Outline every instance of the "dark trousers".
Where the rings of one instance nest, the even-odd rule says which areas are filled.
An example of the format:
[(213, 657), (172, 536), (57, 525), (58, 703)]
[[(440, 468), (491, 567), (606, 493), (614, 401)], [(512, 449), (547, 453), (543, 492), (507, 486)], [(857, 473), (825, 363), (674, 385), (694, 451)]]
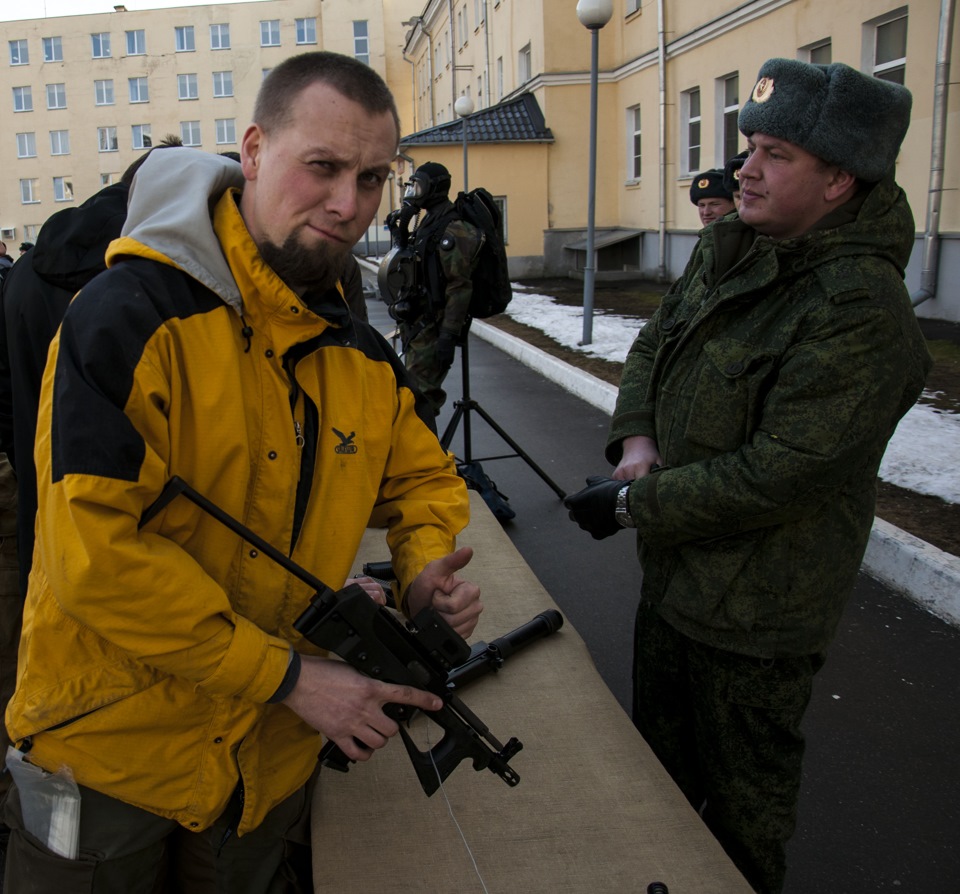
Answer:
[(238, 839), (235, 833), (224, 838), (235, 812), (230, 809), (204, 832), (191, 832), (176, 823), (81, 786), (79, 859), (70, 861), (52, 853), (24, 829), (18, 788), (12, 784), (2, 813), (11, 830), (3, 889), (10, 894), (232, 894), (309, 894), (313, 891), (310, 840), (310, 809), (316, 776), (309, 783), (273, 809), (258, 828)]
[(687, 638), (665, 622), (650, 603), (642, 601), (638, 609), (635, 641), (634, 722), (648, 744), (753, 888), (762, 894), (777, 894), (782, 888), (786, 869), (785, 846), (794, 831), (804, 745), (800, 724), (810, 698), (813, 677), (823, 664), (822, 654), (764, 660), (715, 649)]

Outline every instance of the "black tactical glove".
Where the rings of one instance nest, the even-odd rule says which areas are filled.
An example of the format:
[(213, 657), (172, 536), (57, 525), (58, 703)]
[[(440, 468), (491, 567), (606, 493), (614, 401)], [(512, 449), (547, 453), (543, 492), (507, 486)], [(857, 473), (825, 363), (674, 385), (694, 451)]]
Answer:
[(586, 479), (587, 487), (565, 498), (564, 506), (569, 509), (569, 517), (578, 524), (580, 528), (590, 533), (594, 539), (601, 540), (623, 530), (615, 515), (617, 494), (631, 482), (600, 476), (591, 476)]
[(457, 343), (457, 338), (456, 334), (441, 328), (437, 340), (435, 349), (438, 362), (444, 368), (451, 366), (454, 362)]

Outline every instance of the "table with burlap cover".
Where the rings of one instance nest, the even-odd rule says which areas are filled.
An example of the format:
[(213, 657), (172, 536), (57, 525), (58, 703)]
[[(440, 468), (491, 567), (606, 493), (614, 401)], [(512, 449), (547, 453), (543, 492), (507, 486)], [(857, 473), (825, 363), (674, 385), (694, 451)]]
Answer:
[[(516, 735), (524, 748), (510, 763), (522, 778), (512, 788), (488, 770), (475, 771), (469, 761), (462, 762), (432, 797), (425, 796), (399, 736), (366, 763), (353, 765), (347, 774), (323, 769), (314, 802), (313, 841), (315, 882), (318, 894), (466, 894), (645, 892), (652, 881), (664, 882), (671, 894), (749, 894), (749, 887), (670, 779), (600, 677), (579, 634), (566, 621), (560, 631), (515, 654), (498, 673), (477, 680), (462, 691), (462, 699), (502, 743)], [(478, 495), (471, 492), (472, 520), (458, 542), (475, 548), (475, 557), (463, 574), (481, 585), (485, 610), (472, 641), (490, 641), (556, 606)], [(382, 529), (368, 531), (357, 564), (387, 557)], [(438, 726), (421, 717), (411, 730), (424, 750), (443, 733)]]

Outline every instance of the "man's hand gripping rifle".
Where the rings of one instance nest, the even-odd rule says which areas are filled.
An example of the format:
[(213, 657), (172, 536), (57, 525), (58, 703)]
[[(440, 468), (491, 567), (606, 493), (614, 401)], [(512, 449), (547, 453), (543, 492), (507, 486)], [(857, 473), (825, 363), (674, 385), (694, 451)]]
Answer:
[[(376, 604), (359, 585), (350, 585), (336, 592), (181, 480), (174, 476), (140, 521), (141, 528), (180, 493), (315, 591), (309, 605), (293, 625), (310, 643), (333, 652), (362, 673), (382, 681), (421, 688), (442, 697), (444, 704), (438, 712), (423, 712), (445, 731), (441, 740), (428, 751), (419, 751), (403, 724), (412, 712), (407, 706), (386, 705), (384, 711), (399, 723), (403, 742), (425, 793), (431, 796), (462, 760), (471, 758), (475, 770), (488, 768), (512, 786), (519, 782), (519, 776), (509, 765), (509, 761), (523, 746), (515, 737), (503, 745), (491, 735), (487, 727), (464, 705), (447, 683), (450, 671), (470, 660), (471, 648), (433, 609), (425, 609), (405, 626), (389, 610)], [(346, 769), (346, 759), (338, 769)], [(326, 755), (327, 763), (336, 758)]]

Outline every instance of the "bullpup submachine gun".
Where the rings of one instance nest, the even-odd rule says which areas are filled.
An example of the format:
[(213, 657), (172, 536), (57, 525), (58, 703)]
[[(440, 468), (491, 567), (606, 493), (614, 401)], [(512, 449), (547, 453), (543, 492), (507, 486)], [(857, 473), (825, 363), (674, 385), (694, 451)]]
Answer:
[[(437, 694), (444, 702), (439, 710), (422, 712), (444, 730), (441, 740), (428, 751), (419, 750), (404, 725), (417, 711), (409, 706), (390, 704), (382, 710), (399, 724), (401, 736), (424, 792), (430, 797), (463, 759), (471, 759), (475, 770), (488, 769), (513, 787), (519, 782), (519, 776), (508, 763), (523, 747), (515, 737), (502, 745), (455, 693), (467, 681), (464, 676), (457, 680), (457, 668), (470, 668), (469, 679), (500, 668), (504, 658), (523, 646), (560, 628), (563, 619), (558, 612), (545, 613), (492, 644), (479, 644), (472, 649), (433, 609), (427, 608), (405, 625), (391, 611), (375, 603), (357, 583), (334, 591), (178, 477), (172, 478), (154, 503), (145, 512), (140, 523), (141, 528), (181, 494), (315, 591), (308, 606), (293, 625), (312, 644), (337, 655), (363, 674), (385, 682), (416, 687)], [(346, 771), (349, 761), (337, 746), (328, 741), (319, 755), (325, 766)]]

